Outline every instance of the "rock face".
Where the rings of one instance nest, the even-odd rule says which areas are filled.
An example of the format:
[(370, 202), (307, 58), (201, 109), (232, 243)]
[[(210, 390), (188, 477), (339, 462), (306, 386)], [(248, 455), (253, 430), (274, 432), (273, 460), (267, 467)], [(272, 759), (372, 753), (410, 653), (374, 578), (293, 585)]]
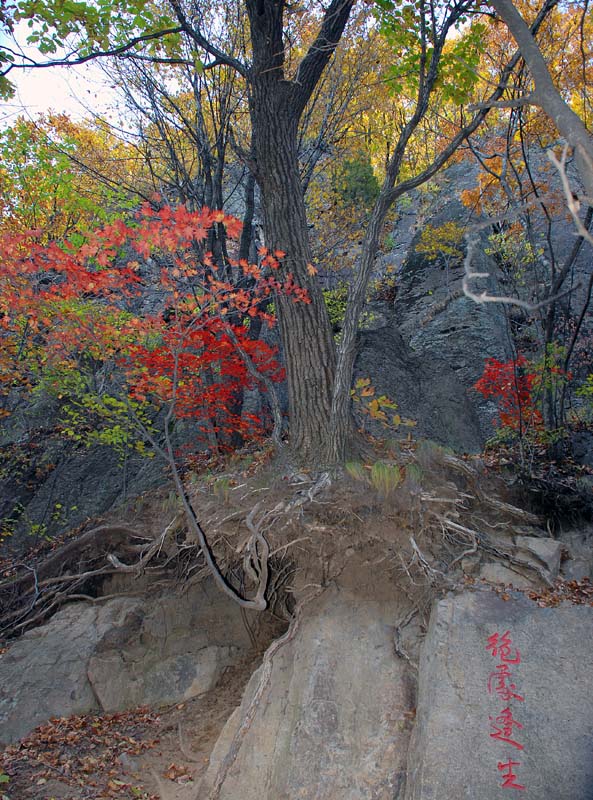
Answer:
[[(411, 350), (429, 364), (444, 362), (457, 385), (457, 393), (466, 392), (474, 414), (478, 416), (482, 437), (491, 437), (495, 407), (482, 399), (472, 387), (482, 374), (486, 358), (495, 357), (504, 360), (510, 357), (509, 340), (504, 312), (500, 305), (488, 304), (480, 305), (465, 296), (462, 287), (464, 268), (462, 258), (439, 261), (430, 260), (414, 250), (420, 238), (420, 233), (412, 241), (409, 251), (398, 278), (398, 293), (394, 307), (394, 318), (399, 321), (401, 334)], [(444, 186), (442, 208), (428, 219), (433, 228), (451, 222), (464, 225), (468, 214), (459, 202), (448, 195)], [(481, 247), (476, 249), (473, 268), (476, 272), (490, 273), (491, 277), (472, 286), (473, 290), (479, 292), (486, 290), (492, 294), (502, 294), (496, 283), (496, 266)], [(441, 376), (439, 369), (434, 371), (435, 386)]]
[(393, 626), (400, 611), (395, 603), (367, 600), (343, 590), (331, 589), (305, 611), (297, 634), (274, 654), (270, 679), (256, 706), (251, 706), (262, 676), (262, 668), (255, 673), (248, 686), (241, 706), (230, 718), (214, 750), (199, 796), (207, 796), (228, 753), (245, 715), (254, 710), (252, 722), (244, 734), (237, 737), (238, 751), (227, 772), (220, 791), (220, 800), (379, 800), (393, 800), (403, 783), (408, 735), (407, 715), (413, 704), (403, 662), (395, 656), (393, 641)]
[(46, 625), (28, 632), (0, 657), (0, 739), (5, 743), (19, 739), (37, 725), (51, 717), (85, 712), (99, 708), (87, 675), (87, 663), (98, 641), (111, 629), (125, 625), (127, 620), (137, 615), (139, 602), (131, 599), (113, 600), (101, 607), (76, 605), (70, 606), (59, 613)]
[(251, 645), (239, 608), (219, 592), (207, 586), (186, 594), (146, 600), (141, 598), (117, 598), (98, 605), (77, 604), (66, 607), (52, 618), (49, 623), (26, 634), (0, 657), (0, 741), (7, 742), (17, 740), (51, 716), (65, 716), (97, 710), (116, 710), (147, 704), (156, 706), (184, 700), (210, 690), (225, 667), (237, 661)]
[(505, 602), (493, 592), (482, 591), (444, 598), (434, 607), (421, 661), (417, 720), (409, 755), (406, 800), (494, 800), (520, 792), (519, 796), (536, 800), (589, 800), (593, 795), (593, 607), (564, 605), (554, 608), (541, 608), (520, 594)]
[[(418, 421), (417, 433), (461, 452), (478, 452), (493, 433), (497, 410), (494, 403), (484, 400), (473, 387), (483, 372), (485, 359), (492, 356), (506, 361), (512, 354), (505, 308), (495, 303), (478, 304), (464, 295), (463, 287), (465, 242), (457, 241), (453, 254), (442, 253), (435, 258), (417, 250), (423, 230), (433, 228), (438, 239), (441, 226), (452, 226), (461, 231), (472, 224), (471, 214), (457, 198), (462, 190), (475, 187), (478, 173), (465, 164), (452, 166), (437, 177), (431, 190), (411, 193), (409, 202), (398, 207), (398, 218), (391, 233), (395, 246), (378, 269), (397, 273), (395, 302), (369, 305), (367, 315), (375, 322), (362, 326), (360, 351), (356, 367), (358, 377), (370, 377), (378, 393), (385, 393), (397, 403), (402, 414)], [(487, 252), (488, 242), (485, 233), (475, 249), (472, 266), (475, 272), (488, 273), (489, 278), (473, 282), (471, 289), (477, 293), (486, 290), (491, 294), (505, 294), (498, 285), (498, 268)]]
[(533, 562), (542, 566), (547, 578), (551, 581), (557, 578), (559, 573), (562, 553), (562, 544), (555, 539), (542, 537), (519, 536), (516, 540), (517, 547), (526, 554), (528, 563)]
[[(356, 377), (370, 377), (378, 395), (384, 394), (397, 402), (399, 413), (418, 422), (413, 435), (427, 438), (464, 452), (478, 452), (482, 449), (483, 439), (479, 418), (457, 373), (445, 360), (433, 354), (430, 359), (415, 353), (403, 340), (391, 313), (388, 324), (379, 330), (362, 333), (360, 347), (355, 367)], [(385, 430), (373, 430), (379, 436), (385, 437)]]
[(10, 521), (14, 534), (9, 545), (16, 549), (20, 544), (29, 545), (31, 536), (52, 536), (83, 523), (90, 517), (103, 514), (146, 490), (167, 484), (167, 479), (159, 459), (147, 459), (131, 453), (124, 466), (115, 450), (106, 446), (78, 447), (53, 428), (60, 411), (49, 404), (43, 407), (46, 426), (32, 427), (41, 421), (36, 416), (31, 420), (31, 431), (23, 424), (22, 429), (16, 422), (10, 429), (5, 422), (0, 433), (0, 519)]
[(561, 543), (566, 546), (570, 557), (563, 565), (564, 578), (581, 580), (587, 578), (593, 581), (593, 524), (587, 523), (576, 528), (560, 532)]

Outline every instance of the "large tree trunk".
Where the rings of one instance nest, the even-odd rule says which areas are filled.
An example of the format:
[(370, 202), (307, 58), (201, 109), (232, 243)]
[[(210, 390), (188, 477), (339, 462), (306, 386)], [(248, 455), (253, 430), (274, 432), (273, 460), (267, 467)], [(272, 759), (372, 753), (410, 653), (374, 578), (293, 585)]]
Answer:
[(328, 438), (331, 412), (331, 401), (336, 359), (332, 328), (319, 284), (308, 268), (312, 260), (305, 206), (298, 168), (297, 145), (297, 121), (288, 109), (275, 109), (269, 96), (255, 96), (253, 108), (257, 170), (263, 208), (265, 243), (269, 250), (281, 250), (287, 253), (282, 269), (285, 276), (292, 272), (296, 282), (307, 290), (311, 302), (307, 305), (279, 295), (276, 301), (287, 381), (290, 419), (290, 447), (300, 461), (309, 463), (318, 460)]
[(291, 272), (296, 283), (307, 290), (311, 303), (295, 302), (286, 297), (278, 297), (276, 301), (288, 388), (290, 423), (290, 448), (299, 462), (321, 464), (327, 460), (336, 354), (331, 325), (320, 286), (311, 268), (312, 258), (303, 192), (299, 173), (297, 135), (300, 117), (341, 36), (352, 7), (352, 0), (333, 0), (327, 9), (317, 38), (302, 61), (293, 80), (287, 80), (284, 73), (283, 0), (247, 0), (253, 55), (253, 62), (248, 75), (254, 169), (260, 189), (264, 220), (265, 245), (272, 251), (280, 249), (287, 254), (282, 267), (283, 276)]

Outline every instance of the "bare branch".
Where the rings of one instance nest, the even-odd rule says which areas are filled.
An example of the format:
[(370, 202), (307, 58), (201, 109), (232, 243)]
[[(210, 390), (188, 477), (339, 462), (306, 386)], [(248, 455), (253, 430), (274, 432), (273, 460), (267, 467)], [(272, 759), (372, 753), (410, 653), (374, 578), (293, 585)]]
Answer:
[(333, 0), (325, 13), (321, 27), (317, 36), (299, 66), (293, 84), (293, 89), (300, 111), (304, 109), (322, 73), (334, 52), (340, 39), (354, 4), (354, 0)]
[(27, 64), (20, 64), (10, 63), (0, 74), (5, 77), (12, 69), (27, 68), (34, 68), (39, 69), (60, 66), (77, 66), (98, 58), (113, 57), (139, 58), (156, 63), (172, 63), (176, 64), (191, 63), (181, 59), (176, 59), (153, 57), (129, 52), (139, 44), (162, 38), (166, 36), (182, 32), (184, 28), (176, 27), (134, 37), (123, 45), (108, 50), (94, 51), (83, 56), (73, 55), (63, 59), (44, 62), (35, 62), (31, 57), (26, 57)]
[(467, 110), (472, 112), (494, 108), (503, 109), (512, 109), (524, 107), (524, 106), (534, 104), (534, 99), (532, 93), (515, 99), (501, 100), (489, 100), (469, 105)]
[[(582, 221), (579, 215), (582, 205), (581, 200), (573, 193), (566, 171), (566, 164), (568, 152), (568, 145), (565, 145), (560, 160), (551, 148), (547, 152), (548, 158), (556, 168), (559, 174), (568, 209), (572, 217), (580, 237), (593, 246), (593, 237)], [(590, 205), (593, 205), (593, 198), (585, 198)], [(588, 157), (585, 152), (584, 157)]]
[(275, 387), (270, 378), (258, 370), (250, 356), (241, 345), (234, 331), (230, 326), (226, 326), (227, 333), (241, 357), (250, 375), (259, 383), (263, 384), (268, 393), (274, 421), (274, 425), (272, 435), (272, 439), (277, 449), (281, 450), (283, 447), (282, 436), (282, 414), (278, 397)]
[(572, 293), (582, 285), (579, 283), (563, 292), (550, 296), (538, 303), (530, 303), (511, 296), (500, 295), (493, 295), (485, 291), (478, 294), (470, 288), (471, 281), (478, 279), (486, 279), (490, 277), (490, 273), (473, 271), (472, 263), (478, 240), (474, 230), (466, 235), (467, 252), (464, 261), (464, 276), (462, 280), (462, 287), (464, 295), (478, 304), (493, 303), (518, 306), (530, 313), (547, 306)]
[(247, 70), (244, 64), (234, 57), (229, 55), (221, 50), (212, 43), (197, 29), (191, 24), (186, 15), (179, 0), (169, 0), (170, 4), (174, 10), (181, 27), (181, 31), (185, 33), (201, 48), (216, 60), (206, 66), (210, 68), (218, 64), (223, 64), (229, 66), (245, 77), (247, 76)]
[(527, 24), (511, 0), (489, 0), (489, 4), (494, 8), (498, 16), (504, 21), (520, 50), (523, 59), (528, 67), (536, 88), (532, 94), (532, 102), (540, 107), (554, 123), (560, 133), (575, 148), (575, 156), (581, 179), (587, 193), (593, 196), (593, 138), (580, 117), (568, 104), (561, 95), (552, 78), (540, 48)]

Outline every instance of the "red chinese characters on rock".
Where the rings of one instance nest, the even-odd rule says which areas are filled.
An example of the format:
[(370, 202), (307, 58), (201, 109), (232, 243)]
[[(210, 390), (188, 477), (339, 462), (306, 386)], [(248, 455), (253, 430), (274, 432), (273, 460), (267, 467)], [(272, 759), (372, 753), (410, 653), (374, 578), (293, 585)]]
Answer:
[(489, 734), (493, 738), (507, 743), (522, 751), (524, 746), (512, 738), (513, 732), (513, 726), (519, 729), (523, 729), (523, 725), (514, 720), (511, 709), (507, 706), (496, 718), (490, 717), (491, 725), (495, 732)]
[(520, 790), (524, 790), (526, 786), (516, 783), (517, 776), (513, 771), (514, 766), (520, 766), (520, 763), (509, 759), (507, 762), (498, 762), (498, 770), (502, 772), (503, 782), (500, 788), (512, 788)]
[(495, 693), (505, 702), (515, 699), (521, 702), (524, 702), (524, 697), (515, 692), (516, 686), (512, 681), (511, 673), (508, 664), (498, 664), (495, 670), (490, 674), (488, 682), (488, 690), (489, 694)]
[[(499, 662), (489, 676), (487, 686), (489, 695), (495, 695), (502, 701), (507, 704), (497, 715), (489, 717), (491, 729), (490, 735), (492, 739), (521, 751), (525, 746), (517, 740), (518, 732), (523, 729), (523, 725), (514, 718), (511, 701), (524, 702), (524, 697), (516, 691), (517, 687), (513, 680), (510, 665), (519, 665), (521, 661), (520, 650), (514, 647), (510, 631), (506, 630), (503, 634), (496, 632), (487, 638), (486, 650)], [(520, 762), (510, 760), (498, 762), (498, 769), (502, 774), (501, 788), (524, 790), (525, 786), (519, 783), (514, 768), (520, 766)]]
[(497, 632), (493, 634), (488, 638), (486, 648), (491, 654), (495, 658), (499, 657), (501, 662), (508, 664), (521, 664), (521, 657), (518, 649), (515, 650), (515, 655), (511, 658), (512, 643), (510, 631), (506, 631), (502, 636)]

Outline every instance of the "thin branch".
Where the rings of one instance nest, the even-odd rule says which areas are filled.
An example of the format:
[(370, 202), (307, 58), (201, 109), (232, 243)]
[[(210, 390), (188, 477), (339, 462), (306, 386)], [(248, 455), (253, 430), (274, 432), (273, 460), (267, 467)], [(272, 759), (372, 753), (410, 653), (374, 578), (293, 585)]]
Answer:
[(472, 263), (478, 240), (475, 232), (471, 232), (466, 235), (467, 250), (464, 262), (464, 276), (462, 280), (462, 287), (464, 295), (478, 304), (494, 303), (517, 306), (531, 313), (541, 308), (546, 307), (560, 299), (569, 295), (581, 286), (580, 283), (565, 291), (548, 297), (543, 301), (536, 303), (530, 303), (514, 297), (502, 295), (492, 295), (485, 291), (478, 294), (470, 288), (471, 281), (478, 279), (485, 279), (491, 277), (489, 272), (477, 272), (473, 270)]
[(244, 77), (247, 77), (247, 67), (237, 59), (221, 50), (213, 44), (191, 24), (186, 15), (179, 0), (168, 0), (174, 11), (181, 26), (181, 30), (189, 36), (196, 44), (210, 55), (214, 57), (215, 61), (207, 66), (210, 68), (216, 64), (226, 65), (234, 69)]
[[(29, 57), (25, 57), (28, 63), (24, 64), (11, 63), (0, 75), (5, 76), (13, 69), (32, 68), (39, 69), (60, 66), (77, 66), (98, 58), (111, 57), (137, 57), (141, 55), (128, 52), (139, 44), (162, 38), (168, 35), (184, 32), (181, 26), (134, 37), (125, 44), (108, 50), (94, 51), (83, 56), (77, 56), (44, 62), (36, 62)], [(142, 60), (148, 60), (154, 63), (191, 63), (182, 60), (161, 59), (157, 57), (142, 56)]]
[(274, 421), (274, 425), (272, 435), (272, 440), (279, 451), (283, 448), (282, 435), (282, 413), (277, 393), (274, 385), (270, 378), (258, 370), (250, 356), (241, 345), (234, 331), (230, 326), (226, 326), (227, 333), (241, 357), (248, 371), (252, 378), (263, 385), (268, 393)]
[[(573, 192), (566, 171), (566, 164), (568, 152), (568, 145), (565, 145), (560, 160), (551, 148), (546, 152), (549, 159), (556, 168), (559, 174), (567, 205), (568, 210), (572, 217), (580, 237), (593, 246), (593, 237), (582, 221), (579, 214), (582, 205), (581, 201)], [(585, 198), (592, 206), (593, 204), (593, 198)]]
[(354, 0), (333, 0), (325, 13), (321, 27), (317, 36), (299, 65), (295, 78), (292, 85), (293, 94), (301, 112), (309, 100), (322, 73), (334, 52), (341, 37), (354, 4)]
[(534, 104), (534, 99), (532, 93), (515, 99), (501, 100), (489, 100), (469, 105), (467, 110), (472, 112), (482, 110), (488, 110), (493, 108), (502, 109), (510, 109), (521, 108), (527, 105)]

